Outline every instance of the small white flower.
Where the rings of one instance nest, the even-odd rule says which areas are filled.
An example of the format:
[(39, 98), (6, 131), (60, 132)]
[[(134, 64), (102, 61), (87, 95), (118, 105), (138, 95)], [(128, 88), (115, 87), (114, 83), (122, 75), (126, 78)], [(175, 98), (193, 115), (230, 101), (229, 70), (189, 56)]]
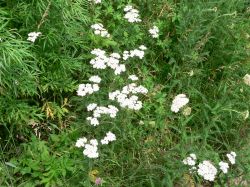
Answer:
[(109, 38), (110, 36), (110, 34), (108, 32), (101, 23), (97, 23), (92, 25), (91, 24), (91, 28), (95, 31), (93, 32), (97, 35), (101, 35), (100, 36)]
[(89, 123), (94, 126), (100, 125), (99, 124), (99, 120), (95, 117), (87, 117), (86, 119), (91, 122)]
[(121, 57), (119, 53), (114, 53), (110, 54), (110, 57), (117, 58), (115, 59), (120, 59)]
[(183, 162), (185, 165), (194, 166), (196, 163), (196, 155), (194, 154), (190, 154), (188, 158), (187, 156), (187, 158), (183, 160)]
[(131, 75), (127, 78), (133, 81), (137, 81), (138, 79), (139, 78), (135, 75)]
[(189, 100), (186, 96), (185, 94), (180, 94), (176, 96), (173, 101), (171, 107), (171, 111), (175, 112), (175, 113), (179, 112), (179, 110), (189, 102)]
[(43, 34), (40, 32), (32, 32), (28, 34), (28, 39), (26, 40), (33, 42), (34, 43), (37, 38), (38, 36), (39, 38), (39, 35)]
[(149, 29), (149, 32), (153, 38), (158, 38), (159, 36), (159, 28), (157, 26), (153, 26), (153, 28)]
[(139, 46), (139, 49), (143, 50), (143, 51), (147, 49), (147, 47), (143, 45)]
[(229, 157), (228, 158), (231, 164), (234, 165), (235, 163), (236, 153), (235, 152), (231, 152), (225, 156)]
[(90, 142), (91, 145), (96, 146), (98, 145), (98, 141), (95, 139), (91, 139)]
[(141, 86), (138, 86), (134, 83), (132, 83), (128, 85), (123, 87), (121, 91), (117, 90), (114, 92), (109, 93), (109, 99), (113, 100), (117, 100), (121, 107), (125, 108), (126, 107), (133, 110), (140, 110), (142, 107), (142, 102), (137, 99), (139, 99), (138, 96), (132, 94), (136, 94), (140, 93), (145, 94), (149, 91), (146, 88), (140, 85)]
[(113, 133), (109, 131), (106, 135), (106, 136), (109, 142), (110, 141), (115, 141), (116, 139), (115, 133), (114, 135)]
[(101, 78), (99, 76), (95, 75), (96, 76), (91, 76), (89, 79), (89, 81), (96, 83), (100, 83), (101, 82)]
[(101, 0), (89, 0), (87, 1), (92, 2), (96, 4), (100, 4), (101, 2)]
[(198, 169), (197, 171), (200, 176), (202, 176), (205, 180), (212, 181), (210, 182), (214, 181), (215, 178), (217, 173), (217, 169), (214, 166), (210, 161), (204, 160), (206, 161), (204, 161), (198, 165)]
[(109, 142), (108, 140), (104, 138), (104, 139), (101, 140), (101, 144), (105, 145), (106, 144), (110, 143)]
[(108, 143), (116, 140), (116, 138), (115, 134), (113, 134), (113, 133), (109, 131), (110, 132), (106, 133), (106, 136), (101, 140), (101, 144), (110, 144)]
[(89, 144), (87, 144), (86, 143), (85, 148), (83, 152), (84, 155), (90, 158), (98, 158), (99, 157), (99, 153), (96, 151), (98, 151), (97, 146)]
[(226, 174), (228, 172), (229, 164), (225, 162), (221, 161), (220, 163), (219, 161), (220, 170), (221, 168), (222, 172)]
[(83, 138), (79, 138), (76, 143), (75, 146), (79, 148), (82, 147), (84, 147), (87, 142), (87, 140), (84, 136)]
[(124, 18), (128, 20), (128, 22), (134, 23), (135, 22), (141, 22), (141, 19), (139, 17), (139, 11), (135, 9), (130, 5), (127, 5), (124, 9), (125, 13)]
[(97, 84), (93, 84), (92, 86), (92, 90), (95, 92), (99, 91), (99, 85)]
[(90, 84), (80, 84), (77, 91), (77, 95), (80, 96), (84, 96), (88, 94), (91, 94), (95, 92), (99, 91), (99, 87), (98, 84), (92, 84), (94, 85)]
[(87, 106), (87, 111), (93, 111), (97, 106), (97, 104), (96, 103), (92, 103)]
[(250, 85), (250, 75), (248, 74), (246, 74), (243, 78), (244, 83), (248, 85), (249, 87)]

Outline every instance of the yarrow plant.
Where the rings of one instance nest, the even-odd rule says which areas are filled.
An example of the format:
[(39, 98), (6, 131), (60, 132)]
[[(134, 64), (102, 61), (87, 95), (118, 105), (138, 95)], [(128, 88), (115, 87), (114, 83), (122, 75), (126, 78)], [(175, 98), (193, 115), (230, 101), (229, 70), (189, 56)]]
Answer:
[(99, 23), (91, 25), (91, 27), (94, 31), (94, 34), (99, 35), (103, 37), (105, 37), (109, 38), (110, 36), (110, 35), (106, 29), (104, 28), (103, 24)]
[[(221, 170), (224, 174), (228, 173), (229, 165), (229, 163), (222, 161), (221, 160), (218, 164), (219, 169), (216, 168), (216, 165), (212, 164), (212, 162), (208, 160), (205, 160), (197, 164), (197, 158), (195, 154), (193, 153), (191, 154), (183, 160), (183, 163), (188, 166), (190, 166), (189, 172), (190, 171), (191, 173), (195, 173), (195, 172), (205, 180), (212, 182), (214, 181), (218, 173), (218, 170)], [(235, 160), (236, 154), (235, 152), (231, 152), (227, 154), (226, 155), (232, 165), (235, 164)]]
[(78, 88), (77, 93), (78, 96), (82, 96), (82, 97), (87, 95), (88, 94), (93, 94), (95, 92), (99, 91), (99, 85), (97, 84), (80, 84)]
[(75, 146), (79, 148), (84, 148), (83, 153), (86, 156), (90, 158), (97, 158), (99, 155), (97, 145), (98, 147), (98, 141), (95, 139), (91, 139), (88, 144), (87, 142), (87, 138), (83, 137), (84, 138), (79, 138), (76, 143)]
[(137, 81), (138, 79), (139, 78), (135, 75), (131, 75), (127, 78), (133, 81)]
[(130, 58), (137, 57), (141, 59), (143, 59), (143, 58), (145, 54), (145, 50), (148, 48), (143, 45), (142, 45), (137, 49), (136, 49), (128, 51), (124, 51), (123, 54), (123, 60), (126, 60)]
[(100, 49), (95, 49), (91, 51), (91, 54), (95, 55), (96, 57), (90, 61), (90, 65), (91, 64), (93, 68), (98, 69), (105, 69), (108, 67), (109, 67), (114, 70), (115, 75), (117, 75), (121, 74), (121, 73), (126, 71), (126, 68), (124, 64), (120, 64), (120, 60), (121, 56), (117, 53), (113, 53), (108, 56), (107, 56), (105, 51)]
[(233, 166), (235, 163), (236, 153), (235, 152), (231, 152), (226, 155), (229, 160), (229, 161)]
[(194, 166), (196, 163), (196, 159), (197, 159), (195, 154), (191, 153), (193, 154), (189, 154), (191, 155), (189, 156), (183, 160), (183, 162), (185, 165)]
[(43, 33), (40, 32), (32, 32), (28, 34), (28, 39), (26, 40), (30, 41), (34, 43), (37, 38)]
[(171, 107), (171, 111), (175, 112), (175, 113), (179, 112), (179, 110), (187, 104), (189, 103), (189, 100), (185, 94), (180, 94), (176, 96), (173, 101)]
[(127, 5), (124, 9), (125, 14), (124, 18), (128, 20), (128, 22), (134, 23), (135, 22), (141, 22), (142, 20), (140, 19), (139, 12), (138, 10), (133, 8), (133, 6), (129, 5)]
[(109, 93), (109, 99), (114, 101), (115, 100), (119, 103), (122, 108), (128, 107), (130, 109), (136, 110), (140, 110), (142, 107), (142, 102), (137, 99), (139, 99), (138, 96), (134, 95), (135, 94), (141, 93), (142, 94), (147, 94), (148, 92), (148, 90), (144, 87), (140, 85), (138, 87), (136, 83), (132, 83), (128, 85), (123, 87), (121, 91), (119, 90), (114, 91)]
[(89, 123), (94, 126), (100, 125), (99, 124), (99, 120), (97, 119), (101, 117), (101, 115), (105, 114), (110, 116), (111, 118), (115, 118), (117, 114), (118, 110), (119, 111), (116, 107), (112, 105), (108, 105), (108, 107), (100, 106), (96, 106), (98, 105), (94, 103), (90, 103), (92, 104), (89, 104), (87, 108), (89, 112), (90, 111), (93, 111), (93, 117), (87, 117), (86, 119), (91, 122)]
[(153, 38), (158, 38), (159, 36), (159, 28), (157, 26), (153, 26), (150, 30), (149, 28), (149, 32)]
[(101, 78), (97, 75), (93, 76), (92, 75), (89, 79), (90, 82), (91, 80), (91, 82), (99, 84), (101, 82)]
[(106, 133), (106, 136), (101, 140), (101, 144), (110, 144), (108, 143), (116, 140), (116, 138), (115, 134), (113, 134), (113, 133), (109, 131), (110, 132)]
[(198, 171), (197, 169), (198, 174), (204, 178), (206, 180), (210, 181), (214, 181), (217, 173), (217, 169), (216, 168), (210, 161), (206, 160), (204, 161), (198, 165)]
[(228, 172), (229, 164), (225, 162), (221, 161), (220, 163), (219, 161), (219, 166), (221, 171), (226, 174)]
[[(137, 49), (123, 52), (122, 56), (118, 53), (111, 53), (109, 56), (104, 50), (97, 48), (91, 51), (91, 54), (95, 56), (94, 58), (90, 60), (90, 63), (94, 69), (100, 69), (104, 70), (108, 67), (114, 70), (114, 75), (119, 75), (126, 71), (125, 64), (121, 64), (120, 61), (122, 60), (126, 61), (130, 58), (137, 57), (140, 59), (144, 58), (146, 48), (143, 44)], [(136, 94), (147, 94), (148, 90), (144, 86), (140, 85), (138, 87), (136, 83), (130, 83), (122, 88), (122, 90), (118, 90), (109, 93), (109, 99), (118, 102), (122, 108), (127, 108), (135, 110), (140, 110), (142, 107), (142, 103), (139, 98)], [(87, 107), (87, 112), (92, 112), (92, 116), (87, 117), (86, 120), (93, 126), (97, 126), (101, 124), (99, 120), (103, 115), (107, 115), (112, 118), (116, 117), (119, 110), (118, 108), (112, 105), (108, 105), (108, 107), (100, 106), (96, 103), (90, 103)], [(80, 84), (77, 91), (77, 96), (84, 96), (92, 94), (100, 90), (99, 85), (102, 79), (97, 75), (93, 75), (88, 80), (94, 84)], [(79, 138), (76, 143), (76, 147), (84, 147), (83, 154), (90, 158), (96, 158), (100, 155), (97, 150), (98, 142), (96, 139), (92, 139), (88, 145), (86, 138)], [(128, 20), (128, 22), (141, 22), (141, 19), (139, 17), (139, 11), (135, 9), (130, 5), (129, 5), (124, 8), (125, 14), (124, 18)], [(104, 37), (110, 37), (110, 35), (101, 23), (91, 25), (91, 29), (93, 29), (95, 34)], [(102, 145), (108, 144), (111, 142), (116, 140), (116, 135), (109, 131), (104, 138), (100, 141)], [(138, 81), (138, 76), (134, 75), (129, 75), (128, 79), (132, 81)], [(102, 1), (92, 1), (97, 4)]]

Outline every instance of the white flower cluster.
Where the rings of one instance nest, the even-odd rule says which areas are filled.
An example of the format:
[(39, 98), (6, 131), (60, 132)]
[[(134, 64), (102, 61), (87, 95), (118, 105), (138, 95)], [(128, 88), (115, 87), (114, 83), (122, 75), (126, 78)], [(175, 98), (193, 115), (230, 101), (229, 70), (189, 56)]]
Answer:
[(94, 30), (94, 34), (99, 35), (103, 37), (105, 37), (109, 38), (110, 36), (110, 35), (106, 29), (104, 28), (103, 24), (99, 23), (97, 23), (92, 25), (91, 24), (91, 28)]
[(87, 108), (88, 111), (93, 111), (93, 117), (87, 117), (86, 119), (89, 121), (91, 125), (96, 126), (100, 124), (98, 118), (100, 118), (102, 114), (104, 114), (108, 115), (112, 118), (115, 118), (117, 114), (118, 110), (119, 111), (116, 107), (112, 105), (108, 105), (108, 107), (101, 106), (97, 106), (97, 104), (93, 103), (92, 103), (88, 105)]
[(137, 81), (138, 79), (139, 78), (135, 75), (131, 75), (127, 78), (133, 81)]
[(39, 35), (43, 34), (40, 32), (32, 32), (28, 34), (28, 39), (26, 40), (33, 42), (34, 43), (37, 38), (38, 36), (39, 38)]
[(141, 19), (139, 17), (139, 12), (138, 10), (133, 8), (131, 5), (128, 5), (124, 8), (125, 14), (124, 18), (128, 20), (128, 22), (134, 23), (135, 22), (141, 22)]
[(87, 141), (87, 140), (84, 136), (83, 138), (79, 138), (76, 143), (75, 146), (79, 148), (83, 147), (84, 148), (83, 153), (86, 156), (90, 158), (98, 158), (99, 156), (98, 150), (97, 145), (98, 147), (98, 141), (95, 139), (90, 140), (88, 144)]
[(196, 159), (197, 159), (195, 154), (191, 153), (193, 154), (190, 154), (190, 156), (183, 160), (183, 162), (185, 165), (194, 166), (196, 163)]
[(197, 169), (198, 174), (204, 178), (206, 180), (210, 181), (214, 181), (215, 178), (217, 173), (217, 169), (215, 167), (210, 161), (206, 160), (204, 161), (198, 165), (198, 171)]
[(123, 54), (123, 60), (127, 60), (129, 58), (135, 57), (139, 57), (141, 59), (143, 58), (145, 54), (145, 50), (147, 49), (144, 45), (140, 45), (138, 49), (136, 49), (128, 51), (124, 51)]
[(124, 108), (127, 107), (130, 109), (136, 110), (140, 110), (142, 107), (142, 102), (138, 100), (138, 96), (132, 94), (136, 94), (140, 93), (143, 94), (147, 94), (148, 90), (144, 87), (140, 85), (141, 86), (138, 86), (134, 83), (132, 83), (128, 85), (123, 87), (121, 91), (119, 90), (117, 90), (113, 92), (109, 93), (109, 99), (112, 100), (116, 100), (120, 105), (120, 106)]
[(92, 2), (96, 4), (100, 4), (101, 2), (101, 0), (89, 0), (87, 1)]
[(108, 143), (116, 140), (116, 138), (115, 134), (113, 134), (113, 133), (109, 131), (110, 132), (106, 133), (106, 136), (101, 140), (101, 144), (110, 144)]
[(158, 38), (159, 36), (159, 28), (157, 26), (153, 26), (150, 30), (149, 28), (149, 32), (153, 38)]
[(248, 74), (246, 74), (243, 78), (243, 80), (246, 85), (250, 86), (250, 75)]
[(171, 111), (176, 113), (179, 112), (180, 109), (188, 103), (189, 103), (189, 100), (185, 94), (180, 94), (176, 96), (173, 101), (171, 107)]
[(228, 172), (229, 164), (225, 162), (222, 161), (220, 162), (219, 163), (220, 170), (222, 170), (222, 172), (226, 174)]
[[(198, 175), (202, 176), (205, 180), (212, 181), (214, 181), (215, 178), (217, 173), (217, 169), (210, 161), (206, 160), (198, 164), (197, 168), (196, 165), (196, 161), (197, 159), (195, 154), (190, 154), (188, 157), (183, 160), (183, 163), (191, 167), (189, 170), (192, 172), (193, 172), (197, 171)], [(225, 174), (227, 173), (229, 168), (229, 164), (226, 162), (220, 161), (218, 165), (219, 165), (219, 169)], [(231, 152), (225, 155), (227, 156), (229, 161), (232, 165), (235, 164), (235, 160), (236, 154), (235, 152)]]
[[(146, 48), (143, 44), (137, 49), (128, 51), (124, 51), (123, 56), (117, 53), (113, 53), (108, 55), (107, 56), (106, 51), (98, 48), (91, 51), (91, 54), (96, 56), (89, 61), (93, 68), (98, 69), (105, 69), (109, 67), (114, 70), (115, 75), (118, 75), (126, 71), (125, 64), (120, 64), (120, 60), (126, 60), (132, 57), (138, 57), (141, 59), (144, 57)], [(121, 91), (119, 90), (109, 93), (109, 99), (118, 101), (121, 107), (127, 107), (130, 109), (138, 110), (142, 108), (142, 102), (138, 100), (138, 96), (134, 95), (140, 93), (145, 94), (149, 91), (145, 87), (141, 86), (137, 86), (134, 82), (128, 85), (123, 87)], [(100, 124), (99, 119), (104, 115), (108, 115), (112, 118), (115, 118), (119, 109), (112, 105), (108, 105), (107, 107), (99, 106), (95, 103), (90, 103), (87, 107), (87, 111), (91, 111), (93, 115), (85, 119), (90, 122), (91, 125), (96, 126)], [(86, 138), (79, 138), (76, 143), (76, 147), (83, 147), (84, 149), (83, 154), (90, 158), (97, 158), (99, 155), (97, 147), (99, 142), (95, 139), (91, 139), (89, 144)], [(94, 84), (80, 84), (77, 91), (77, 95), (82, 96), (95, 92), (99, 90), (99, 83), (103, 80), (97, 75), (89, 77), (89, 81)], [(124, 18), (131, 22), (141, 22), (141, 19), (139, 17), (139, 11), (129, 5), (124, 8), (125, 14)], [(90, 26), (94, 30), (94, 34), (99, 35), (103, 37), (110, 37), (110, 35), (101, 23), (97, 23)], [(102, 145), (107, 144), (111, 142), (116, 140), (116, 135), (109, 131), (106, 135), (100, 142)], [(133, 81), (137, 81), (138, 77), (135, 75), (131, 75), (127, 78)], [(101, 0), (89, 0), (96, 4), (101, 3)]]
[(78, 96), (82, 96), (82, 97), (88, 94), (91, 94), (95, 92), (99, 91), (99, 85), (97, 84), (80, 84), (78, 88), (77, 93)]
[(92, 75), (89, 79), (89, 81), (93, 82), (94, 83), (100, 83), (101, 82), (101, 78), (97, 75), (93, 76)]
[(233, 165), (235, 164), (236, 153), (235, 152), (231, 152), (226, 155), (228, 158), (230, 163)]
[(108, 67), (109, 67), (115, 71), (113, 72), (117, 75), (121, 74), (121, 73), (126, 71), (126, 68), (124, 64), (120, 64), (120, 60), (121, 56), (117, 53), (113, 53), (108, 56), (107, 56), (105, 51), (100, 49), (95, 49), (91, 51), (91, 54), (95, 55), (96, 57), (90, 61), (90, 64), (94, 67), (92, 68), (101, 69), (105, 69)]

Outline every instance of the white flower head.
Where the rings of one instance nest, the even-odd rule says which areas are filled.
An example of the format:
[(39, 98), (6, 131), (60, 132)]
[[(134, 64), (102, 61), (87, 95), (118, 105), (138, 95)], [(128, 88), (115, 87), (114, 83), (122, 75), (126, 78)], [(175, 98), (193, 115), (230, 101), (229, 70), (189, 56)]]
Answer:
[(26, 40), (33, 42), (34, 44), (35, 40), (39, 37), (39, 35), (43, 34), (40, 32), (32, 32), (28, 34), (28, 39)]
[(128, 20), (128, 22), (134, 23), (135, 22), (141, 22), (140, 15), (139, 17), (139, 12), (138, 10), (133, 8), (131, 5), (127, 5), (124, 9), (125, 13), (124, 18)]
[(95, 139), (91, 139), (90, 142), (91, 145), (96, 146), (98, 145), (98, 141)]
[(110, 35), (106, 29), (104, 28), (103, 24), (99, 23), (97, 23), (92, 25), (91, 24), (91, 28), (94, 30), (94, 34), (99, 35), (103, 37), (105, 37), (109, 38), (110, 36)]
[(193, 154), (191, 154), (186, 158), (183, 160), (183, 162), (185, 165), (194, 166), (196, 163), (196, 155), (192, 153)]
[(176, 96), (173, 101), (171, 107), (171, 111), (175, 112), (175, 113), (179, 112), (179, 110), (189, 102), (189, 100), (185, 94), (180, 94)]
[(97, 106), (97, 104), (96, 103), (92, 103), (87, 106), (87, 111), (93, 111)]
[(139, 78), (135, 75), (131, 75), (127, 78), (133, 81), (137, 81), (138, 79)]
[(88, 117), (86, 118), (90, 123), (91, 125), (96, 126), (100, 124), (98, 119), (95, 117)]
[(144, 45), (140, 45), (142, 46), (139, 46), (139, 48), (132, 50), (128, 51), (124, 51), (123, 54), (123, 60), (126, 60), (130, 58), (137, 57), (141, 59), (143, 59), (143, 58), (145, 54), (145, 50), (147, 49)]
[(228, 172), (229, 164), (225, 162), (221, 161), (220, 163), (219, 161), (220, 170), (221, 168), (222, 172), (226, 174)]
[(159, 28), (157, 26), (153, 26), (150, 30), (149, 28), (149, 32), (153, 38), (158, 38), (159, 36)]
[(82, 96), (82, 97), (88, 94), (93, 94), (95, 92), (99, 91), (99, 87), (98, 84), (80, 84), (78, 88), (77, 93), (78, 96)]
[(108, 143), (116, 140), (116, 138), (115, 134), (113, 134), (113, 133), (109, 131), (110, 132), (106, 133), (106, 136), (101, 140), (101, 144), (110, 144)]
[(248, 85), (249, 87), (250, 85), (250, 75), (248, 74), (246, 74), (243, 78), (244, 83)]
[(229, 157), (228, 158), (231, 164), (234, 165), (235, 163), (236, 153), (235, 152), (231, 152), (225, 156)]
[(87, 142), (87, 140), (84, 136), (83, 138), (79, 138), (76, 143), (75, 146), (79, 148), (82, 147), (84, 147)]
[(96, 76), (92, 76), (89, 78), (89, 82), (90, 81), (94, 83), (100, 83), (101, 82), (101, 78), (99, 76), (95, 75)]
[(84, 155), (90, 158), (98, 158), (99, 156), (98, 149), (96, 145), (88, 144), (87, 145), (86, 143), (85, 148), (83, 152)]
[(210, 161), (204, 160), (206, 161), (204, 161), (198, 165), (198, 171), (197, 169), (198, 174), (204, 178), (204, 179), (212, 182), (213, 180), (214, 182), (217, 173), (217, 169), (214, 166)]
[(144, 51), (147, 50), (147, 47), (143, 45), (139, 46), (139, 50), (140, 49)]
[(95, 4), (100, 4), (102, 0), (88, 0), (89, 2), (93, 2)]

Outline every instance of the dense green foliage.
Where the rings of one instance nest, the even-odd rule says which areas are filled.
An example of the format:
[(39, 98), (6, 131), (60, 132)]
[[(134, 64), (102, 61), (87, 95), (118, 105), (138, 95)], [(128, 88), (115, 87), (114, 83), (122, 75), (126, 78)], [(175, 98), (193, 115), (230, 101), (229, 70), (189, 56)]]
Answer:
[[(182, 0), (128, 1), (122, 0), (104, 1), (99, 5), (95, 5), (85, 0), (2, 0), (0, 4), (0, 156), (0, 186), (94, 186), (90, 172), (97, 170), (96, 174), (104, 180), (103, 186), (184, 186), (192, 186), (192, 183), (211, 186), (237, 186), (250, 184), (250, 138), (249, 118), (245, 117), (250, 108), (250, 87), (241, 80), (245, 74), (250, 73), (250, 3), (246, 0)], [(86, 105), (91, 102), (96, 102), (104, 106), (110, 103), (107, 99), (108, 92), (118, 89), (128, 82), (126, 77), (131, 74), (137, 74), (142, 84), (149, 89), (149, 93), (143, 98), (144, 108), (136, 112), (123, 109), (115, 119), (103, 119), (100, 127), (92, 128), (86, 121), (87, 114)], [(94, 70), (89, 63), (92, 57), (89, 52), (96, 47), (109, 51), (121, 53), (125, 50), (133, 49), (143, 44), (148, 48), (144, 60), (131, 60), (126, 62), (127, 72), (121, 76), (116, 76), (107, 70)], [(202, 159), (208, 159), (217, 162), (233, 149), (237, 154), (237, 162), (227, 175), (222, 175), (213, 183), (205, 182), (195, 175), (189, 174), (188, 168), (183, 165), (182, 161), (189, 153), (194, 152)], [(109, 129), (116, 133), (117, 141), (100, 150), (100, 158), (92, 160), (84, 157), (81, 150), (75, 148), (75, 143), (78, 138), (84, 136), (92, 138), (103, 136)], [(85, 98), (75, 96), (78, 85), (87, 81), (89, 76), (98, 73), (103, 79), (100, 92)], [(180, 93), (186, 93), (190, 99), (188, 106), (192, 108), (191, 115), (175, 114), (170, 109), (173, 98)], [(128, 23), (123, 17), (123, 8), (130, 2), (140, 11), (143, 22), (139, 24)], [(93, 34), (89, 26), (99, 22), (103, 23), (112, 37), (104, 39)], [(160, 38), (154, 39), (149, 36), (148, 29), (155, 24), (160, 28)], [(40, 31), (43, 35), (34, 43), (27, 41), (28, 32)]]

